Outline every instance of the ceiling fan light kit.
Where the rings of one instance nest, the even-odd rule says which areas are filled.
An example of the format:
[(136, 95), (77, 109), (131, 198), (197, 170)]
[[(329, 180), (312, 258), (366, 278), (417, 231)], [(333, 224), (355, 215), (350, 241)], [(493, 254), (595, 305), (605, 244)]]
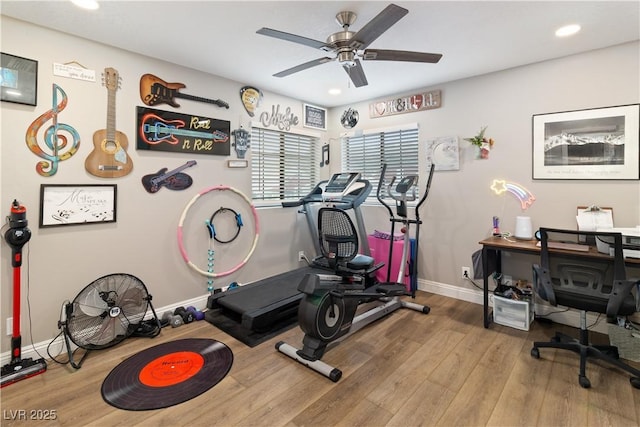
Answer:
[(355, 86), (359, 88), (368, 84), (360, 59), (367, 61), (390, 61), (436, 63), (441, 59), (442, 54), (395, 50), (366, 49), (369, 45), (407, 14), (408, 10), (391, 3), (382, 11), (357, 32), (348, 30), (356, 20), (357, 16), (354, 12), (348, 11), (339, 12), (336, 16), (336, 20), (343, 30), (332, 34), (323, 42), (305, 37), (268, 28), (262, 28), (257, 31), (258, 34), (264, 35), (300, 44), (335, 54), (335, 57), (324, 57), (313, 60), (274, 74), (275, 77), (284, 77), (335, 60), (341, 65)]

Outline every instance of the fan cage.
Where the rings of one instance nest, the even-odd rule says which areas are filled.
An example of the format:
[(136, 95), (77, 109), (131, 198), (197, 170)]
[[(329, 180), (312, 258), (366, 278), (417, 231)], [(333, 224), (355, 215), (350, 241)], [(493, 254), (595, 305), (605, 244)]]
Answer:
[(88, 350), (104, 349), (118, 344), (135, 332), (147, 313), (151, 298), (144, 283), (138, 278), (132, 275), (123, 273), (105, 275), (87, 285), (66, 308), (66, 331), (72, 342), (79, 347)]

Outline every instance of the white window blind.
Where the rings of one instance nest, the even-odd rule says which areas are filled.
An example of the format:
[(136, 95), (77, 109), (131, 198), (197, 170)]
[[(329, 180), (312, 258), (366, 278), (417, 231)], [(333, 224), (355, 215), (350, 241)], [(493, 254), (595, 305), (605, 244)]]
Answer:
[(365, 132), (361, 135), (344, 137), (342, 148), (342, 170), (353, 172), (360, 172), (363, 178), (368, 179), (374, 187), (369, 198), (374, 200), (383, 163), (387, 164), (387, 176), (395, 176), (400, 177), (408, 175), (417, 175), (419, 170), (419, 159), (418, 128), (417, 124), (398, 129)]
[(252, 199), (257, 200), (276, 200), (297, 199), (309, 193), (313, 187), (317, 184), (319, 172), (318, 148), (319, 138), (310, 136), (256, 127), (252, 127), (251, 144)]

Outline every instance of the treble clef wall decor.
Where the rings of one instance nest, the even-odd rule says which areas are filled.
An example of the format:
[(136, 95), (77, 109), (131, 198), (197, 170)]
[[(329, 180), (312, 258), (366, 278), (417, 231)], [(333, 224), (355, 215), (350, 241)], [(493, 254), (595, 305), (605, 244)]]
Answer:
[[(52, 176), (57, 172), (58, 166), (58, 162), (68, 159), (77, 152), (80, 142), (80, 137), (77, 131), (72, 127), (66, 124), (58, 122), (58, 114), (66, 107), (68, 100), (67, 96), (63, 89), (57, 85), (53, 83), (52, 109), (39, 116), (28, 128), (26, 134), (26, 141), (27, 145), (32, 152), (45, 160), (40, 161), (36, 166), (36, 171), (43, 176)], [(46, 153), (39, 145), (37, 139), (38, 133), (41, 127), (45, 125), (50, 119), (53, 123), (43, 132), (43, 139), (48, 149), (51, 150), (51, 154)], [(67, 151), (62, 153), (69, 143), (69, 138), (61, 132), (66, 133), (72, 137), (71, 145)], [(62, 99), (58, 104), (58, 92)]]

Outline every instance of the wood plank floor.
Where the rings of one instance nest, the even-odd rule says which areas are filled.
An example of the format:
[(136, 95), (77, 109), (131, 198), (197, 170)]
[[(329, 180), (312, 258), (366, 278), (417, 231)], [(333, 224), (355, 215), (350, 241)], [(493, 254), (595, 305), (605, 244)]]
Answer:
[[(528, 332), (495, 325), (488, 329), (482, 328), (482, 306), (420, 291), (416, 301), (431, 306), (431, 313), (427, 315), (408, 310), (400, 310), (364, 329), (326, 354), (323, 360), (343, 370), (343, 379), (334, 383), (277, 352), (273, 347), (280, 339), (299, 347), (303, 334), (297, 327), (255, 348), (250, 348), (203, 321), (172, 329), (167, 327), (154, 339), (130, 338), (114, 348), (93, 352), (79, 371), (51, 362), (46, 373), (8, 386), (1, 391), (2, 425), (110, 426), (411, 426), (640, 426), (640, 391), (631, 387), (627, 373), (593, 362), (587, 366), (587, 375), (593, 384), (591, 389), (582, 389), (578, 384), (578, 357), (571, 353), (542, 348), (540, 360), (531, 359), (530, 352), (532, 340), (548, 340), (558, 328), (567, 333), (578, 332), (571, 328), (535, 322)], [(235, 354), (231, 372), (215, 387), (191, 400), (165, 409), (146, 411), (124, 411), (111, 406), (101, 398), (101, 385), (110, 371), (126, 358), (153, 345), (184, 338), (212, 338), (227, 344)], [(18, 410), (31, 411), (55, 411), (56, 419), (52, 421), (14, 420)], [(593, 341), (606, 342), (606, 337), (597, 334)]]

